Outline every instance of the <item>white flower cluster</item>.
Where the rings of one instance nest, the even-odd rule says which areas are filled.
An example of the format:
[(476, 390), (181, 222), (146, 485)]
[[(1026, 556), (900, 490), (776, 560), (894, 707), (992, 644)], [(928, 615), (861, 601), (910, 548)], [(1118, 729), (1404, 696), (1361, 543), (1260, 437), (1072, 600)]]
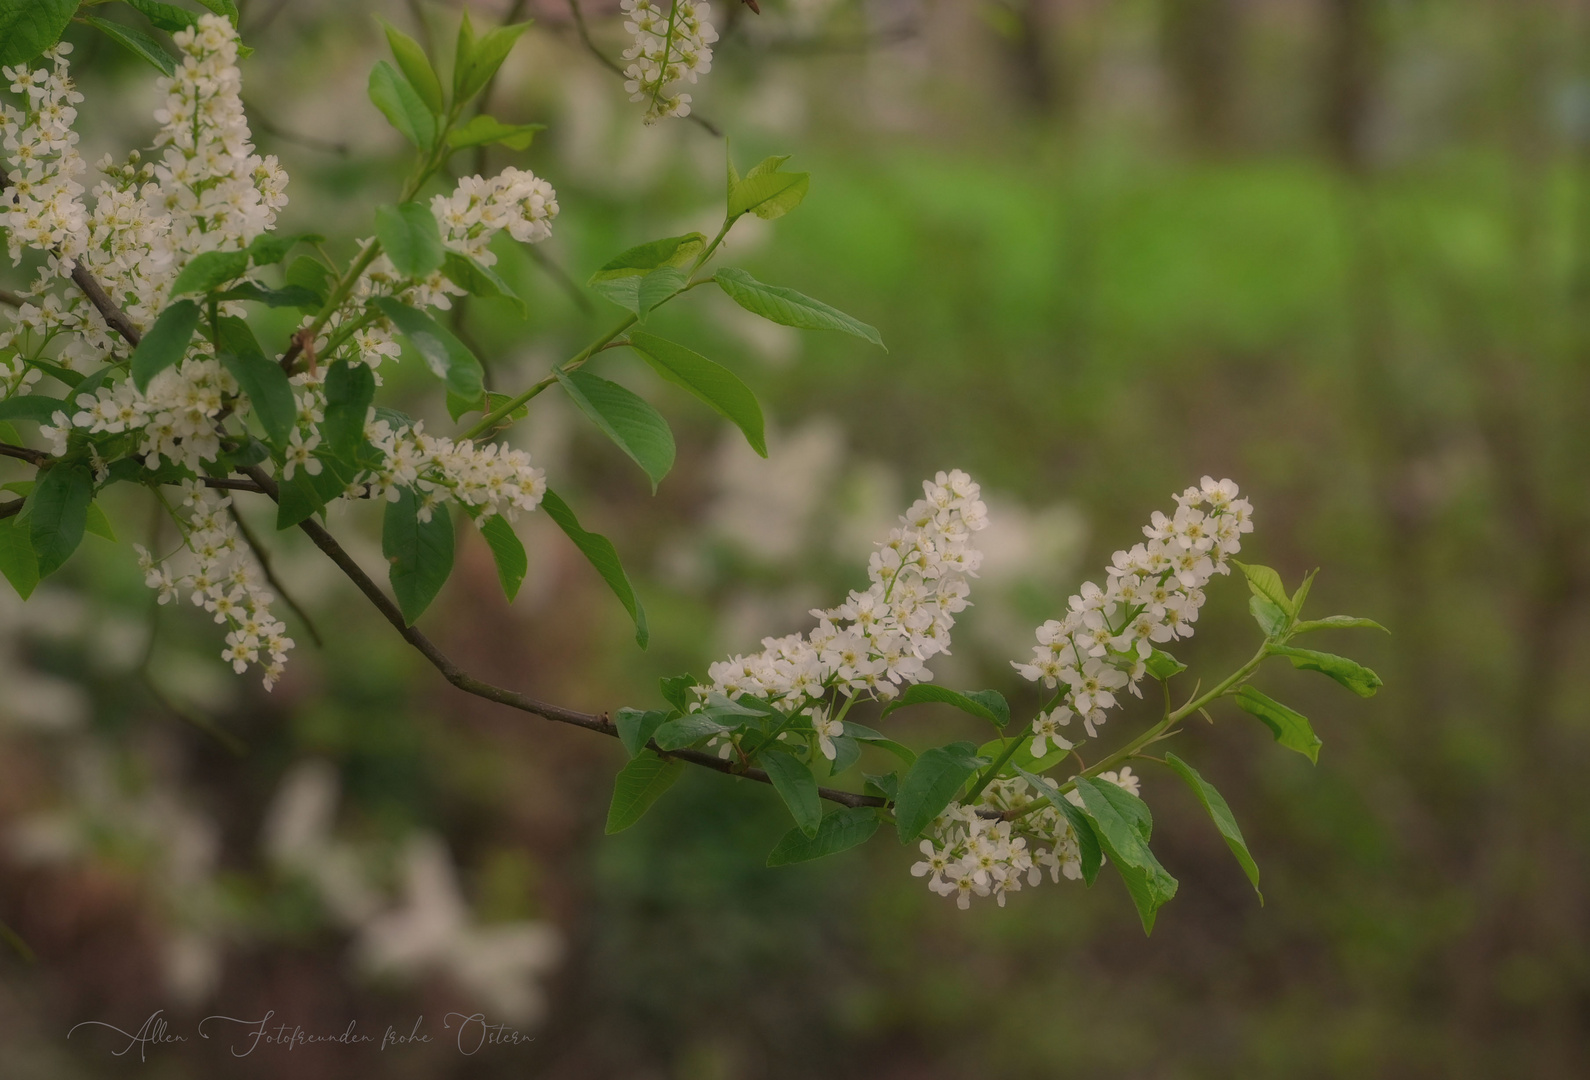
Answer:
[(355, 480), (356, 489), (368, 484), (376, 495), (396, 502), (405, 486), (414, 490), (419, 498), (421, 520), (429, 520), (433, 509), (449, 496), (466, 506), (479, 507), (481, 523), (498, 513), (514, 521), (519, 510), (535, 511), (546, 493), (545, 471), (533, 465), (528, 453), (493, 443), (479, 447), (470, 440), (457, 441), (424, 433), (423, 422), (394, 428), (388, 421), (374, 419), (373, 412), (365, 433), (385, 459), (379, 470)]
[[(969, 583), (981, 562), (981, 552), (972, 545), (972, 533), (986, 527), (987, 516), (978, 485), (959, 469), (924, 482), (924, 497), (915, 502), (869, 559), (869, 589), (851, 592), (846, 602), (833, 610), (813, 610), (821, 622), (810, 634), (763, 639), (764, 651), (715, 663), (708, 668), (711, 685), (695, 688), (702, 699), (716, 692), (732, 699), (746, 692), (764, 698), (791, 714), (820, 699), (832, 688), (845, 697), (869, 695), (884, 699), (895, 697), (901, 684), (929, 681), (932, 677), (924, 663), (936, 654), (947, 653), (956, 614), (968, 606)], [(842, 732), (841, 723), (820, 710), (812, 716), (823, 754), (834, 757), (832, 738)]]
[(719, 37), (708, 19), (710, 6), (700, 0), (674, 0), (666, 13), (658, 0), (621, 0), (626, 31), (636, 36), (635, 44), (624, 51), (623, 57), (627, 62), (625, 88), (633, 101), (649, 101), (645, 122), (652, 123), (661, 118), (690, 115), (691, 94), (666, 92), (670, 84), (683, 80), (696, 83), (699, 76), (711, 70), (712, 45)]
[(1233, 481), (1205, 478), (1176, 497), (1177, 509), (1171, 518), (1156, 510), (1144, 532), (1149, 541), (1114, 553), (1105, 589), (1089, 581), (1069, 601), (1069, 610), (1062, 620), (1050, 620), (1037, 628), (1032, 663), (1012, 662), (1023, 677), (1052, 689), (1064, 684), (1063, 703), (1034, 719), (1034, 755), (1042, 756), (1047, 741), (1064, 750), (1070, 746), (1057, 732), (1079, 716), (1090, 738), (1116, 703), (1114, 691), (1128, 686), (1135, 694), (1154, 644), (1190, 637), (1205, 596), (1202, 588), (1215, 573), (1229, 574), (1229, 558), (1240, 551), (1242, 534), (1252, 531), (1252, 508)]
[(79, 254), (87, 242), (87, 214), (79, 199), (84, 189), (75, 179), (87, 169), (76, 149), (78, 136), (72, 127), (82, 95), (73, 89), (66, 58), (73, 46), (62, 42), (43, 55), (53, 66), (49, 69), (31, 69), (26, 65), (0, 68), (0, 72), (12, 92), (24, 97), (22, 110), (0, 103), (0, 140), (11, 175), (11, 186), (4, 198), (0, 198), (0, 229), (6, 230), (12, 263), (19, 264), (24, 247), (57, 251), (68, 260)]
[(76, 397), (77, 410), (67, 422), (67, 413), (56, 411), (53, 425), (41, 426), (41, 434), (52, 440), (52, 453), (64, 454), (71, 427), (95, 433), (139, 432), (142, 438), (136, 450), (150, 470), (158, 468), (162, 457), (198, 472), (203, 461), (214, 460), (222, 448), (215, 421), (223, 406), (223, 396), (235, 395), (239, 389), (233, 377), (213, 358), (194, 356), (184, 361), (180, 368), (169, 368), (156, 375), (141, 394), (130, 379)]
[(285, 636), (286, 628), (269, 610), (275, 596), (260, 584), (260, 570), (236, 525), (227, 514), (231, 498), (216, 495), (197, 480), (182, 485), (186, 521), (182, 525), (189, 566), (176, 573), (169, 567), (170, 557), (158, 559), (140, 545), (136, 547), (148, 587), (158, 590), (160, 604), (170, 603), (186, 589), (193, 603), (213, 614), (216, 623), (229, 627), (222, 656), (240, 675), (252, 664), (263, 669), (265, 688), (270, 689), (285, 668), (286, 654), (295, 643)]

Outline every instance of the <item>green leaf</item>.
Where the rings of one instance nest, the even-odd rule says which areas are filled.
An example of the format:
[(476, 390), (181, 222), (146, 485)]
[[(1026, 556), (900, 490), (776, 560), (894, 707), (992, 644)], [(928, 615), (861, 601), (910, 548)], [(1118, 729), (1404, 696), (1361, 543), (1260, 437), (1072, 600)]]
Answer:
[(1302, 633), (1320, 629), (1337, 628), (1370, 628), (1377, 629), (1389, 634), (1390, 630), (1372, 619), (1337, 615), (1317, 620), (1299, 622), (1293, 629), (1294, 633)]
[[(1021, 742), (1000, 770), (999, 776), (1016, 776), (1018, 768), (1038, 773), (1043, 773), (1061, 763), (1069, 754), (1069, 750), (1057, 749), (1051, 750), (1040, 758), (1035, 758), (1031, 752), (1033, 737), (1030, 731), (1011, 736)], [(978, 747), (978, 755), (995, 761), (1009, 744), (1007, 738), (996, 738)]]
[(117, 537), (109, 520), (101, 507), (96, 503), (90, 503), (84, 527), (87, 532), (113, 542), (117, 542)]
[(732, 185), (728, 198), (727, 213), (730, 219), (738, 218), (749, 211), (766, 220), (780, 217), (796, 207), (804, 199), (809, 187), (809, 173), (781, 173), (777, 170), (787, 156), (769, 157), (750, 171), (744, 179)]
[(636, 293), (636, 304), (635, 311), (638, 320), (644, 321), (655, 307), (678, 294), (688, 282), (685, 272), (674, 266), (662, 266), (641, 277)]
[(1186, 670), (1187, 666), (1169, 654), (1155, 648), (1145, 663), (1145, 669), (1150, 676), (1162, 681), (1170, 678)]
[(590, 280), (589, 284), (629, 277), (641, 277), (662, 266), (684, 267), (692, 262), (705, 247), (707, 240), (703, 233), (694, 232), (683, 235), (655, 240), (626, 250), (599, 268)]
[(607, 538), (583, 529), (566, 503), (548, 488), (543, 499), (542, 508), (577, 546), (623, 604), (635, 623), (637, 644), (643, 649), (647, 647), (649, 635), (644, 609), (623, 569), (615, 549)]
[(400, 274), (410, 278), (422, 279), (443, 266), (444, 250), (436, 220), (428, 207), (416, 202), (410, 202), (397, 206), (380, 206), (376, 208), (375, 221), (376, 233), (385, 252)]
[(467, 59), (456, 68), (454, 74), (454, 106), (458, 105), (474, 97), (497, 72), (519, 37), (530, 26), (529, 21), (493, 29), (485, 35), (469, 50)]
[(1091, 886), (1095, 881), (1102, 862), (1102, 853), (1099, 841), (1091, 823), (1082, 809), (1072, 803), (1041, 777), (1019, 766), (1015, 771), (1034, 789), (1036, 797), (1044, 798), (1066, 818), (1077, 840), (1081, 872), (1086, 885)]
[(462, 342), (424, 313), (391, 297), (382, 297), (375, 300), (376, 305), (420, 353), (434, 374), (443, 380), (449, 393), (472, 408), (484, 407), (483, 370), (479, 361)]
[(0, 0), (0, 67), (29, 64), (60, 40), (78, 6), (78, 0)]
[(1290, 600), (1292, 614), (1294, 618), (1300, 616), (1305, 602), (1309, 594), (1313, 580), (1319, 572), (1317, 568), (1307, 574), (1297, 590), (1293, 594)]
[(1286, 612), (1264, 597), (1257, 594), (1250, 596), (1249, 606), (1254, 618), (1266, 635), (1271, 638), (1277, 637), (1286, 631), (1289, 620)]
[(29, 394), (0, 400), (0, 421), (24, 420), (47, 424), (51, 423), (56, 411), (72, 412), (74, 407), (67, 402), (60, 399), (39, 395)]
[(249, 267), (249, 254), (245, 251), (213, 251), (197, 255), (186, 264), (171, 287), (170, 296), (207, 293), (242, 276)]
[(662, 677), (659, 681), (660, 692), (665, 701), (682, 713), (687, 711), (692, 697), (691, 689), (698, 684), (698, 680), (691, 673), (683, 673), (675, 676)]
[(762, 457), (767, 457), (764, 416), (754, 393), (733, 372), (685, 347), (643, 331), (632, 331), (628, 337), (629, 344), (662, 378), (684, 388), (741, 429), (753, 449)]
[(413, 38), (403, 33), (384, 19), (378, 18), (395, 59), (411, 87), (416, 91), (433, 115), (439, 117), (446, 111), (442, 88), (436, 73), (422, 46)]
[(663, 759), (650, 750), (644, 750), (627, 763), (617, 776), (605, 830), (610, 835), (624, 830), (635, 824), (651, 805), (677, 780), (684, 770), (684, 763), (674, 759)]
[(1279, 574), (1270, 567), (1246, 564), (1234, 559), (1231, 561), (1240, 568), (1246, 577), (1253, 595), (1263, 598), (1278, 608), (1290, 618), (1294, 614), (1291, 599), (1284, 587)]
[(258, 268), (281, 263), (293, 247), (301, 241), (322, 239), (318, 237), (283, 234), (274, 232), (261, 233), (250, 243), (247, 249), (251, 263)]
[(1307, 757), (1316, 765), (1319, 750), (1322, 744), (1307, 719), (1295, 711), (1273, 700), (1249, 686), (1244, 686), (1235, 696), (1236, 703), (1243, 709), (1258, 718), (1271, 728), (1277, 742)]
[(875, 745), (899, 758), (908, 769), (915, 762), (917, 754), (909, 748), (868, 727), (848, 721), (843, 721), (844, 735), (850, 739)]
[(524, 546), (508, 521), (501, 514), (495, 514), (479, 527), (492, 552), (500, 583), (506, 597), (510, 602), (515, 599), (528, 569), (527, 555)]
[(837, 776), (845, 772), (859, 760), (862, 748), (860, 743), (852, 738), (842, 736), (831, 739), (836, 754), (830, 763), (830, 775)]
[(714, 279), (728, 296), (742, 307), (773, 322), (798, 328), (838, 330), (854, 335), (882, 347), (882, 340), (876, 329), (828, 305), (790, 289), (767, 285), (757, 281), (744, 271), (726, 266), (716, 272)]
[(87, 15), (83, 21), (100, 30), (113, 40), (149, 64), (169, 78), (175, 74), (177, 61), (159, 42), (138, 30), (110, 21)]
[(640, 466), (650, 479), (653, 492), (672, 467), (675, 456), (675, 444), (666, 420), (639, 396), (619, 385), (582, 370), (567, 372), (555, 369), (558, 380), (581, 411), (618, 446)]
[(864, 784), (864, 793), (881, 797), (892, 803), (898, 794), (899, 779), (897, 771), (881, 775), (863, 774)]
[(529, 148), (536, 133), (546, 128), (545, 124), (530, 124), (516, 125), (506, 124), (488, 115), (482, 114), (473, 118), (466, 124), (449, 132), (446, 140), (452, 149), (460, 150), (482, 145), (499, 144), (516, 151), (523, 151)]
[(913, 841), (952, 800), (967, 780), (988, 761), (976, 755), (974, 745), (968, 742), (958, 742), (946, 746), (933, 748), (922, 753), (902, 781), (895, 809), (897, 832), (902, 843)]
[(632, 758), (637, 756), (644, 750), (656, 731), (671, 715), (668, 711), (660, 710), (645, 711), (623, 708), (615, 713), (615, 724), (621, 741)]
[(94, 489), (93, 475), (86, 465), (61, 463), (41, 472), (27, 503), (30, 544), (37, 559), (38, 576), (42, 579), (54, 573), (79, 546), (83, 537)]
[(426, 610), (450, 575), (454, 558), (454, 531), (446, 503), (442, 501), (433, 507), (429, 521), (420, 521), (418, 497), (412, 489), (401, 487), (399, 500), (386, 503), (382, 540), (382, 552), (390, 564), (390, 580), (405, 621), (410, 626)]
[(368, 85), (368, 94), (372, 101), (394, 127), (419, 149), (428, 150), (435, 144), (438, 123), (420, 95), (400, 74), (384, 61), (378, 61), (372, 70)]
[(201, 309), (193, 300), (182, 300), (165, 309), (143, 336), (131, 355), (130, 370), (133, 381), (140, 391), (146, 390), (151, 379), (161, 371), (179, 362), (185, 354), (201, 317)]
[(297, 405), (292, 386), (281, 366), (265, 357), (246, 322), (234, 317), (223, 317), (220, 321), (219, 360), (236, 379), (270, 440), (278, 449), (286, 445), (297, 422)]
[(319, 260), (311, 256), (303, 255), (298, 257), (290, 264), (284, 276), (287, 286), (303, 288), (314, 294), (317, 306), (325, 303), (333, 272)]
[(1142, 801), (1113, 784), (1078, 776), (1075, 782), (1086, 812), (1103, 849), (1126, 884), (1139, 913), (1146, 934), (1151, 933), (1158, 909), (1175, 895), (1177, 884), (1151, 852), (1147, 843), (1151, 817)]
[(777, 747), (766, 747), (757, 760), (768, 774), (773, 786), (790, 811), (798, 829), (809, 837), (815, 837), (822, 818), (821, 805), (816, 781), (809, 767), (791, 754)]
[(9, 518), (0, 519), (0, 572), (24, 601), (29, 598), (39, 581), (38, 563), (32, 545), (28, 523), (14, 515)]
[(1312, 670), (1325, 674), (1363, 698), (1372, 697), (1383, 684), (1381, 678), (1372, 670), (1349, 659), (1333, 654), (1285, 646), (1271, 645), (1268, 652), (1290, 658), (1294, 668)]
[(989, 690), (962, 693), (929, 683), (918, 683), (910, 686), (881, 712), (880, 719), (899, 708), (920, 703), (941, 703), (951, 705), (967, 713), (989, 721), (1002, 728), (1009, 724), (1011, 717), (1008, 703), (997, 691)]
[(197, 22), (197, 16), (182, 8), (155, 0), (125, 0), (129, 5), (144, 15), (159, 29), (172, 33), (195, 26)]
[(722, 723), (717, 719), (703, 711), (687, 714), (665, 722), (654, 731), (652, 736), (660, 750), (671, 751), (690, 747), (706, 738), (735, 731), (738, 725)]
[(376, 389), (374, 373), (365, 363), (338, 359), (327, 368), (325, 383), (326, 406), (320, 427), (326, 450), (338, 457), (351, 460), (365, 441), (364, 429)]
[(235, 28), (239, 20), (239, 10), (235, 0), (197, 0), (200, 4), (216, 14), (221, 15), (229, 19)]
[(1197, 771), (1173, 753), (1166, 753), (1166, 763), (1183, 778), (1202, 804), (1253, 886), (1262, 906), (1264, 901), (1259, 887), (1260, 873), (1249, 851), (1240, 829), (1227, 803), (1217, 790), (1200, 776)]
[(528, 306), (505, 281), (490, 268), (469, 257), (453, 251), (446, 251), (442, 270), (449, 279), (475, 296), (486, 299), (504, 298), (512, 301), (517, 308), (521, 318), (528, 315)]
[(871, 838), (881, 824), (878, 814), (871, 807), (842, 808), (823, 817), (814, 835), (809, 836), (800, 828), (792, 829), (782, 838), (769, 855), (766, 866), (773, 867), (814, 860), (861, 845)]
[(244, 281), (233, 287), (216, 294), (216, 299), (223, 301), (244, 301), (261, 303), (273, 308), (289, 307), (304, 308), (317, 308), (324, 301), (319, 295), (306, 288), (290, 285), (280, 289), (271, 289), (250, 281)]

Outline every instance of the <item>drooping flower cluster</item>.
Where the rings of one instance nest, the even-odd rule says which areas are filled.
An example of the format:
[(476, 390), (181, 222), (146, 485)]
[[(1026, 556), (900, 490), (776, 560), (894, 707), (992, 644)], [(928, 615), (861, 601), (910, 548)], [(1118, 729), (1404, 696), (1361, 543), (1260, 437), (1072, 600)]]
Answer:
[(710, 71), (712, 56), (711, 44), (719, 39), (716, 31), (708, 20), (710, 5), (699, 0), (674, 0), (665, 12), (659, 0), (621, 0), (622, 11), (626, 14), (625, 29), (636, 36), (635, 44), (624, 51), (623, 57), (627, 62), (625, 88), (633, 101), (648, 101), (646, 123), (652, 123), (661, 118), (690, 115), (691, 94), (667, 92), (671, 84), (684, 80), (695, 83), (700, 75)]
[(167, 604), (186, 591), (194, 604), (213, 614), (216, 623), (227, 626), (226, 647), (221, 656), (241, 675), (251, 664), (262, 668), (266, 689), (271, 688), (284, 669), (287, 653), (295, 643), (285, 636), (286, 628), (269, 610), (275, 596), (261, 584), (261, 571), (235, 522), (229, 518), (230, 497), (216, 495), (197, 480), (182, 484), (184, 514), (181, 523), (186, 563), (176, 572), (168, 565), (173, 557), (157, 558), (140, 545), (137, 549), (148, 587), (158, 590), (160, 604)]
[[(972, 543), (972, 534), (986, 527), (987, 517), (979, 486), (959, 469), (924, 482), (924, 498), (916, 501), (869, 559), (869, 589), (851, 592), (846, 602), (833, 610), (813, 610), (821, 622), (809, 634), (763, 639), (764, 651), (712, 664), (709, 669), (710, 686), (697, 687), (698, 696), (721, 694), (732, 699), (746, 692), (762, 698), (791, 714), (835, 690), (843, 697), (894, 698), (902, 685), (932, 680), (925, 661), (948, 650), (955, 616), (968, 605), (969, 583), (981, 562), (981, 553)], [(819, 709), (812, 717), (822, 752), (830, 758), (835, 754), (831, 739), (842, 732), (841, 722)]]
[(75, 257), (85, 245), (87, 215), (79, 199), (84, 189), (75, 179), (87, 169), (77, 150), (78, 135), (72, 127), (82, 95), (74, 89), (68, 73), (69, 43), (60, 43), (43, 55), (53, 65), (48, 69), (32, 69), (26, 65), (0, 68), (0, 73), (13, 93), (23, 96), (22, 109), (0, 103), (0, 138), (11, 182), (6, 198), (0, 200), (0, 227), (6, 231), (12, 263), (19, 264), (24, 247), (58, 251), (66, 258)]

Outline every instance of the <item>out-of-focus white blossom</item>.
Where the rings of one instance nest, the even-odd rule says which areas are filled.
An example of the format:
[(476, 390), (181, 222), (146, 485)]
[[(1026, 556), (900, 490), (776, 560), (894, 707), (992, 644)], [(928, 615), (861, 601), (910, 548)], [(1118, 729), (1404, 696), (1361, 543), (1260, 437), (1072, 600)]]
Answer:
[(700, 0), (675, 0), (665, 8), (661, 0), (621, 0), (626, 31), (635, 35), (635, 43), (622, 54), (627, 62), (625, 88), (633, 101), (648, 101), (646, 123), (653, 123), (660, 118), (690, 115), (691, 94), (670, 91), (671, 85), (682, 81), (697, 82), (700, 75), (711, 70), (712, 44), (718, 40), (717, 32), (708, 20), (710, 6)]

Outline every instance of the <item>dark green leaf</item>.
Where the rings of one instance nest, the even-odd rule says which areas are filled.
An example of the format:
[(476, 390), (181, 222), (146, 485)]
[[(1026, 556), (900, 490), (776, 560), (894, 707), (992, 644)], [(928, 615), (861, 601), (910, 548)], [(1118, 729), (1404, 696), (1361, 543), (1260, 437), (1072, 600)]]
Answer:
[(351, 467), (317, 454), (316, 459), (321, 463), (321, 471), (313, 476), (305, 469), (296, 469), (292, 478), (279, 480), (277, 527), (279, 532), (291, 528), (315, 514), (322, 514), (329, 503), (343, 494), (353, 473)]
[(1371, 697), (1383, 684), (1381, 678), (1372, 670), (1349, 659), (1334, 654), (1283, 646), (1272, 645), (1268, 648), (1271, 653), (1288, 657), (1295, 668), (1311, 670), (1325, 674), (1362, 697)]
[(1321, 741), (1316, 735), (1307, 719), (1295, 711), (1273, 700), (1249, 686), (1244, 686), (1235, 697), (1236, 703), (1270, 727), (1278, 743), (1307, 757), (1316, 764)]
[(650, 479), (653, 492), (672, 467), (675, 456), (675, 444), (666, 420), (641, 398), (622, 386), (582, 370), (569, 372), (557, 371), (558, 380), (575, 403), (586, 416), (643, 469)]
[(220, 361), (238, 382), (271, 442), (279, 448), (286, 446), (297, 421), (297, 405), (292, 386), (281, 366), (265, 357), (246, 322), (233, 316), (220, 319)]
[(38, 562), (32, 546), (28, 521), (13, 517), (0, 519), (0, 572), (23, 600), (27, 600), (39, 582)]
[(768, 285), (757, 281), (744, 271), (736, 268), (726, 267), (717, 271), (714, 279), (728, 296), (742, 307), (773, 322), (798, 328), (838, 330), (857, 336), (882, 347), (881, 337), (876, 329), (828, 305), (790, 289)]
[(229, 19), (235, 27), (238, 23), (240, 14), (235, 0), (197, 0), (200, 4), (216, 14), (221, 15)]
[(174, 75), (177, 61), (159, 42), (138, 30), (110, 21), (87, 15), (83, 21), (100, 30), (117, 43), (155, 68), (168, 78)]
[(652, 710), (646, 711), (624, 708), (617, 711), (615, 715), (615, 724), (621, 741), (632, 758), (637, 756), (645, 749), (658, 727), (669, 718), (670, 713), (663, 710)]
[(372, 70), (368, 86), (369, 97), (394, 127), (419, 149), (428, 150), (434, 145), (437, 133), (436, 120), (420, 95), (399, 73), (384, 61), (378, 61)]
[(1268, 637), (1277, 637), (1286, 630), (1289, 619), (1284, 611), (1262, 596), (1255, 594), (1250, 597), (1249, 606), (1254, 618)]
[(617, 776), (605, 830), (607, 834), (617, 833), (632, 826), (678, 778), (684, 768), (684, 763), (674, 759), (665, 760), (650, 750), (644, 750), (627, 763)]
[(476, 410), (484, 406), (483, 371), (479, 361), (462, 342), (427, 315), (391, 297), (382, 297), (375, 301), (376, 305), (409, 340), (420, 353), (434, 374), (443, 380), (449, 393)]
[(864, 793), (884, 798), (892, 803), (896, 797), (898, 792), (899, 780), (897, 771), (882, 775), (864, 774)]
[(331, 270), (315, 257), (304, 255), (296, 258), (289, 266), (284, 276), (287, 286), (303, 288), (316, 295), (316, 307), (325, 303), (332, 274)]
[(351, 459), (365, 441), (364, 429), (375, 391), (374, 374), (366, 364), (340, 359), (331, 364), (326, 372), (324, 418), (320, 426), (325, 445), (329, 452), (344, 459)]
[(461, 127), (449, 132), (446, 142), (456, 151), (481, 145), (500, 144), (516, 151), (523, 151), (529, 148), (536, 133), (546, 128), (544, 124), (509, 125), (483, 114), (475, 117)]
[(694, 712), (665, 722), (654, 731), (652, 736), (660, 750), (671, 751), (685, 748), (712, 736), (729, 733), (735, 730), (737, 725), (725, 724), (703, 712)]
[(1041, 777), (1025, 769), (1017, 767), (1015, 773), (1025, 779), (1033, 790), (1034, 797), (1045, 799), (1065, 817), (1077, 841), (1081, 872), (1086, 885), (1092, 886), (1102, 864), (1102, 854), (1099, 840), (1089, 820), (1083, 810), (1072, 803)]
[(868, 807), (840, 809), (822, 818), (814, 836), (808, 836), (801, 828), (792, 829), (783, 837), (768, 856), (767, 865), (773, 867), (813, 860), (840, 852), (863, 844), (878, 830), (880, 820), (875, 810)]
[(831, 740), (835, 751), (835, 755), (830, 764), (830, 774), (836, 776), (843, 773), (856, 763), (861, 754), (861, 743), (854, 739), (843, 735)]
[(1146, 933), (1151, 933), (1158, 908), (1174, 896), (1178, 885), (1149, 850), (1147, 832), (1152, 819), (1142, 801), (1109, 782), (1078, 777), (1075, 782), (1087, 815), (1104, 850), (1126, 884), (1136, 906)]
[(925, 751), (919, 756), (902, 782), (895, 808), (897, 830), (901, 843), (907, 843), (915, 839), (954, 798), (964, 784), (977, 770), (989, 762), (975, 755), (975, 747), (970, 742), (958, 742)]
[(140, 391), (146, 390), (151, 379), (161, 371), (178, 363), (185, 355), (202, 314), (200, 307), (192, 300), (182, 300), (165, 309), (143, 336), (131, 355), (130, 371), (133, 381)]
[(649, 635), (644, 609), (622, 567), (615, 549), (607, 538), (583, 529), (565, 502), (548, 488), (541, 507), (572, 540), (602, 577), (627, 610), (635, 623), (637, 644), (643, 649), (647, 646)]
[(989, 721), (1002, 728), (1009, 724), (1011, 718), (1008, 704), (998, 692), (991, 690), (968, 692), (959, 692), (929, 683), (918, 683), (910, 686), (883, 710), (881, 717), (886, 716), (898, 708), (921, 703), (941, 703), (950, 705), (962, 711)]
[(899, 758), (908, 769), (916, 760), (915, 752), (875, 730), (849, 721), (843, 721), (844, 735), (848, 738), (875, 745)]
[(397, 206), (380, 206), (376, 209), (375, 220), (376, 233), (386, 254), (400, 274), (408, 278), (423, 279), (443, 265), (444, 250), (435, 218), (427, 206), (413, 201)]
[(1155, 648), (1145, 663), (1145, 668), (1148, 674), (1155, 679), (1162, 680), (1168, 679), (1187, 669), (1187, 665), (1183, 664), (1174, 657), (1167, 653)]
[[(1062, 762), (1070, 752), (1063, 749), (1053, 749), (1036, 759), (1032, 753), (1033, 737), (1029, 731), (1012, 736), (1019, 740), (1019, 745), (997, 775), (1004, 776), (1016, 775), (1018, 768), (1037, 773), (1045, 772)], [(988, 742), (978, 748), (978, 755), (995, 761), (1009, 744), (1008, 739), (998, 738)]]
[(504, 298), (513, 302), (522, 318), (529, 314), (527, 305), (502, 278), (491, 269), (475, 260), (456, 252), (449, 251), (445, 254), (443, 266), (444, 273), (449, 279), (475, 296), (488, 299), (495, 298)]
[(318, 240), (322, 238), (267, 232), (261, 234), (250, 243), (247, 249), (251, 263), (258, 267), (280, 264), (294, 246), (301, 241)]
[(773, 786), (790, 811), (798, 829), (809, 837), (815, 837), (822, 818), (821, 805), (816, 781), (809, 767), (791, 754), (778, 747), (767, 747), (757, 759), (768, 774)]
[(144, 15), (158, 28), (172, 33), (195, 26), (197, 22), (197, 16), (182, 8), (156, 0), (125, 0), (129, 5)]
[(1202, 778), (1196, 770), (1173, 753), (1166, 753), (1166, 763), (1183, 778), (1202, 804), (1253, 886), (1262, 906), (1263, 896), (1259, 889), (1260, 873), (1248, 849), (1239, 827), (1225, 800), (1215, 788)]
[(30, 543), (37, 560), (38, 577), (42, 579), (54, 573), (79, 546), (84, 535), (89, 508), (93, 497), (94, 483), (91, 471), (84, 465), (63, 463), (42, 471), (27, 504)]
[(197, 255), (186, 264), (173, 284), (171, 290), (171, 296), (207, 293), (242, 276), (248, 270), (249, 258), (247, 251), (213, 251)]
[(250, 281), (246, 281), (215, 295), (217, 299), (223, 301), (244, 301), (261, 303), (273, 308), (290, 307), (301, 308), (316, 308), (324, 301), (319, 295), (304, 287), (290, 285), (280, 289), (271, 289)]
[(29, 64), (59, 41), (78, 6), (78, 0), (0, 0), (0, 67)]
[(687, 711), (692, 698), (691, 689), (698, 684), (695, 677), (687, 672), (679, 675), (660, 678), (660, 691), (665, 701), (682, 713)]
[(528, 562), (525, 548), (508, 521), (501, 514), (494, 514), (479, 528), (491, 549), (501, 585), (506, 597), (510, 602), (514, 600), (528, 570)]
[(767, 457), (764, 416), (755, 395), (732, 371), (678, 344), (642, 331), (632, 331), (628, 339), (631, 347), (641, 355), (661, 377), (686, 389), (741, 429), (753, 449), (762, 457)]
[(52, 423), (55, 411), (64, 411), (70, 414), (74, 407), (60, 399), (39, 395), (29, 394), (0, 400), (0, 421), (25, 420), (46, 424)]
[(392, 52), (408, 82), (435, 116), (439, 117), (446, 111), (442, 88), (436, 73), (424, 50), (416, 40), (400, 31), (384, 19), (378, 19), (382, 26)]
[(90, 503), (84, 527), (87, 532), (113, 542), (117, 542), (117, 537), (109, 520), (101, 507), (96, 503)]
[(446, 503), (442, 502), (433, 507), (429, 521), (420, 520), (420, 502), (413, 489), (402, 488), (399, 500), (386, 504), (382, 541), (383, 554), (391, 564), (390, 580), (405, 622), (410, 625), (426, 610), (450, 575), (454, 557), (454, 531)]

